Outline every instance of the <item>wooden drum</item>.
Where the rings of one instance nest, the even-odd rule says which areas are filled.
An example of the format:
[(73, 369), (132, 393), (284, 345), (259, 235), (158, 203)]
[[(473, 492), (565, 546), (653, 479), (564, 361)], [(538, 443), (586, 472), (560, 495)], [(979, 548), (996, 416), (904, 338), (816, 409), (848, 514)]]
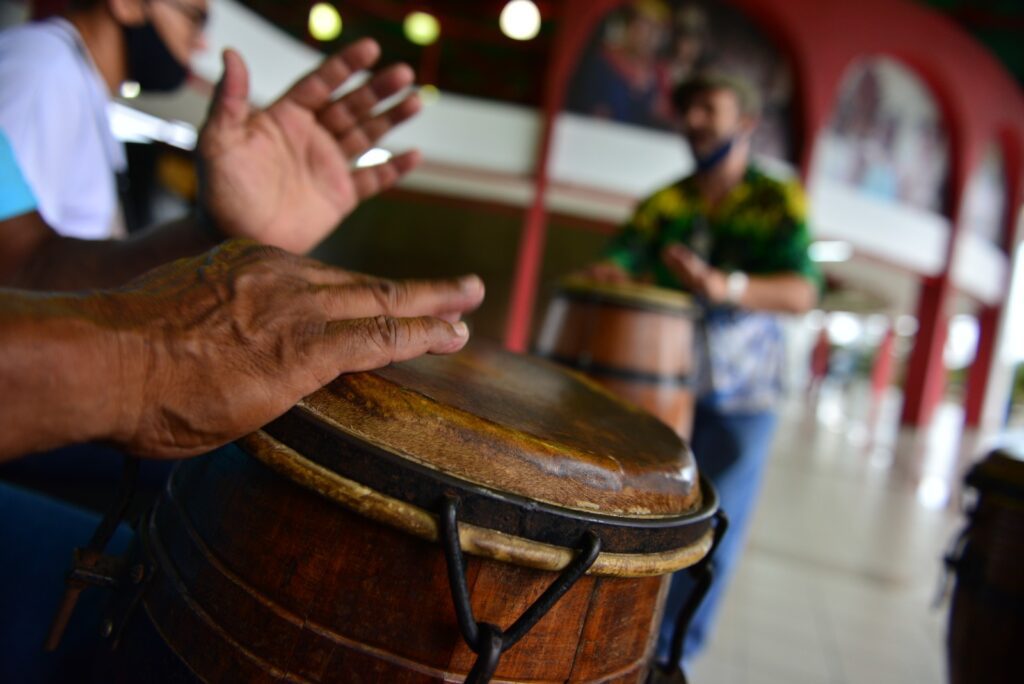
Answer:
[(977, 491), (977, 501), (969, 512), (970, 520), (950, 561), (956, 572), (956, 582), (951, 609), (948, 637), (950, 680), (953, 684), (1010, 684), (1024, 681), (1024, 532), (1024, 452), (1005, 450), (992, 453), (969, 472), (965, 483)]
[(717, 496), (699, 477), (690, 450), (673, 431), (646, 413), (622, 403), (588, 381), (540, 360), (473, 344), (458, 355), (425, 357), (372, 372), (343, 376), (235, 447), (181, 464), (140, 532), (142, 566), (130, 591), (121, 591), (113, 632), (122, 680), (146, 681), (174, 676), (211, 682), (313, 681), (402, 683), (472, 681), (543, 682), (642, 682), (646, 675), (670, 573), (704, 559), (712, 543)]
[(694, 395), (693, 391), (695, 322), (699, 314), (690, 297), (678, 291), (638, 284), (606, 284), (579, 278), (570, 278), (565, 281), (556, 293), (548, 309), (536, 349), (538, 354), (583, 372), (620, 396), (653, 413), (683, 437), (689, 437), (692, 428)]

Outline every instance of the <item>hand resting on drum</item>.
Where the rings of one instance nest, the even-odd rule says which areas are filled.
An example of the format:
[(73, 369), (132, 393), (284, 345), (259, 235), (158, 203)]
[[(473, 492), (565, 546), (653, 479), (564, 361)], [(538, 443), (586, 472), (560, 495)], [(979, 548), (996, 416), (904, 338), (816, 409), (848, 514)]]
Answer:
[(428, 353), (451, 353), (464, 347), (469, 332), (459, 316), (481, 304), (485, 289), (476, 275), (448, 281), (389, 281), (352, 273), (249, 241), (234, 240), (204, 254), (173, 262), (149, 272), (120, 289), (66, 294), (0, 290), (0, 432), (0, 459), (77, 442), (103, 439), (141, 457), (183, 457), (202, 453), (257, 429), (341, 373), (371, 369)]

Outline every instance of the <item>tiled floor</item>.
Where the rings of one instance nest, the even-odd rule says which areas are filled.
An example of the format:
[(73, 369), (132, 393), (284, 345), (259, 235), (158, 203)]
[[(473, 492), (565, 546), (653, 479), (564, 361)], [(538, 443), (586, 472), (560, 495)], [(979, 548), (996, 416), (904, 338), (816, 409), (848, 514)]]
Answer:
[(958, 484), (968, 463), (980, 454), (977, 440), (960, 440), (960, 412), (953, 406), (943, 406), (931, 430), (915, 435), (897, 430), (898, 396), (885, 396), (873, 421), (866, 389), (855, 387), (846, 392), (826, 386), (815, 405), (795, 399), (786, 407), (747, 550), (724, 602), (717, 631), (706, 652), (693, 663), (690, 680), (696, 684), (927, 684), (945, 682), (944, 639), (947, 604), (937, 611), (932, 606), (941, 575), (941, 555), (961, 523)]

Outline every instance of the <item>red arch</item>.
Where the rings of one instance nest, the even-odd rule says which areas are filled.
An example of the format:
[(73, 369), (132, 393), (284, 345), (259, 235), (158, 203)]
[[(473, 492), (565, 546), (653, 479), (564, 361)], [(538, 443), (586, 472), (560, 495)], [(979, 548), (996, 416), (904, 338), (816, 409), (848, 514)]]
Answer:
[[(806, 176), (813, 153), (813, 142), (827, 123), (845, 71), (858, 59), (871, 55), (891, 55), (909, 66), (922, 77), (937, 100), (947, 125), (951, 154), (947, 206), (950, 217), (959, 217), (963, 191), (970, 173), (981, 160), (987, 142), (997, 137), (1003, 141), (1010, 212), (1022, 204), (1022, 160), (1024, 149), (1024, 98), (1015, 82), (985, 49), (949, 20), (934, 11), (905, 0), (860, 0), (855, 4), (842, 0), (729, 0), (731, 4), (759, 24), (790, 57), (794, 70), (801, 133), (800, 168)], [(547, 157), (553, 121), (562, 108), (567, 84), (591, 33), (606, 14), (628, 0), (568, 0), (562, 6), (559, 31), (545, 90), (544, 127), (537, 169), (537, 192), (525, 223), (508, 322), (506, 345), (521, 350), (525, 348), (544, 238), (544, 195), (547, 179)], [(959, 223), (955, 220), (943, 276), (923, 283), (918, 314), (922, 324), (908, 374), (908, 392), (903, 421), (915, 424), (926, 424), (941, 392), (943, 375), (941, 352), (945, 337), (945, 307), (951, 291), (950, 271)], [(1012, 249), (1012, 219), (1006, 220), (1004, 246)]]

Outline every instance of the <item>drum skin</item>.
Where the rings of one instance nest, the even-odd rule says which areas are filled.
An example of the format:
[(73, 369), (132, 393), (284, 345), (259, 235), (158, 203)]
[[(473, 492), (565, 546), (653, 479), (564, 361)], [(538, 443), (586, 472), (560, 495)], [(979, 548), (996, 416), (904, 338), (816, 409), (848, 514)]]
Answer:
[(462, 682), (477, 660), (458, 627), (437, 520), (443, 503), (458, 498), (458, 535), (474, 619), (508, 629), (559, 576), (587, 535), (601, 538), (601, 551), (591, 567), (515, 645), (502, 654), (492, 682), (644, 682), (667, 590), (667, 574), (700, 561), (710, 550), (717, 495), (698, 475), (691, 451), (674, 432), (650, 414), (622, 402), (584, 378), (542, 360), (472, 345), (454, 356), (427, 356), (380, 370), (342, 376), (239, 444), (181, 463), (141, 528), (129, 585), (119, 591), (111, 615), (114, 668), (105, 681), (309, 682)]
[(538, 354), (577, 369), (603, 385), (614, 393), (654, 414), (686, 439), (691, 434), (694, 406), (693, 394), (695, 311), (685, 295), (657, 288), (633, 284), (618, 286), (574, 281), (561, 288), (554, 296), (548, 308), (536, 348)]
[[(121, 631), (119, 674), (112, 678), (122, 681), (190, 679), (209, 682), (269, 682), (284, 681), (422, 683), (462, 680), (476, 658), (460, 636), (448, 587), (445, 559), (439, 546), (351, 513), (325, 498), (286, 479), (239, 450), (223, 451), (181, 464), (141, 534), (150, 571), (128, 623)], [(668, 577), (625, 578), (584, 576), (520, 642), (503, 655), (493, 682), (643, 682)], [(558, 574), (467, 555), (467, 578), (476, 619), (508, 627)]]
[(952, 684), (1010, 684), (1024, 681), (1024, 544), (1024, 462), (1019, 454), (997, 451), (973, 468), (967, 478), (967, 484), (978, 491), (978, 500), (964, 538), (965, 544), (955, 564), (957, 576), (951, 609), (948, 637), (950, 680)]

